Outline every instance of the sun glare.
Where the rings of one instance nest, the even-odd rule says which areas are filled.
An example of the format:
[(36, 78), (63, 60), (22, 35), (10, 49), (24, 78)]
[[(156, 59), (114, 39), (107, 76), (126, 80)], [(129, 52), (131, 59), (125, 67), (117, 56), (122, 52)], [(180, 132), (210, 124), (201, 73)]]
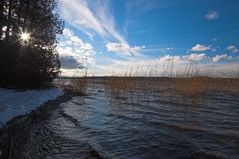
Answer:
[(22, 41), (28, 42), (30, 38), (30, 34), (26, 32), (24, 32), (19, 36), (21, 36), (21, 40), (24, 40)]

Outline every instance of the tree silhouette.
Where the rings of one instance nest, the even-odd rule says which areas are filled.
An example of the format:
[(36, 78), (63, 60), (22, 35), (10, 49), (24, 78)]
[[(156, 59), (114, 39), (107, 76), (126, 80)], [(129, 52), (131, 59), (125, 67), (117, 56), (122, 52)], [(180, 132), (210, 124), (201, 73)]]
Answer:
[(57, 51), (56, 50), (57, 43), (56, 34), (62, 34), (64, 23), (59, 17), (56, 11), (56, 0), (1, 0), (0, 5), (0, 76), (0, 84), (24, 85), (35, 86), (51, 81), (60, 74), (60, 64)]

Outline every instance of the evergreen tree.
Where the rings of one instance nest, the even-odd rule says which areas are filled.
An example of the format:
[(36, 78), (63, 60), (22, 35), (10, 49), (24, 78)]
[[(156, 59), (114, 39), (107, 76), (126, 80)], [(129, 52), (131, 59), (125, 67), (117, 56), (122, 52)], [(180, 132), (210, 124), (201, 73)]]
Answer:
[(56, 12), (56, 0), (1, 0), (0, 5), (0, 25), (1, 29), (0, 36), (0, 79), (2, 83), (28, 85), (37, 85), (51, 81), (60, 74), (60, 64), (56, 47), (57, 43), (56, 34), (61, 34), (63, 29), (64, 22), (61, 20)]

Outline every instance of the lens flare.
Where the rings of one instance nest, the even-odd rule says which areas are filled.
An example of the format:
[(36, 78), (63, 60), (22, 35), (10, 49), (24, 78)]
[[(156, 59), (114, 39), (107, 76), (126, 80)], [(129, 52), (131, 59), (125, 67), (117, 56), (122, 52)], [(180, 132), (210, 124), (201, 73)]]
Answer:
[(24, 32), (19, 36), (21, 36), (21, 40), (25, 41), (23, 42), (28, 42), (30, 38), (30, 34), (26, 32)]

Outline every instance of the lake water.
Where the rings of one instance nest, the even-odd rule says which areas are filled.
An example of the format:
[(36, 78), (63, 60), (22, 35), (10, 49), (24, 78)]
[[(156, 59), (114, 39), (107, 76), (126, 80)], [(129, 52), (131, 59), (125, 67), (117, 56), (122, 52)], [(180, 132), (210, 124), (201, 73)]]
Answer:
[[(50, 139), (46, 139), (45, 144), (48, 145), (48, 155), (55, 158), (100, 158), (129, 159), (150, 159), (163, 158), (167, 159), (186, 158), (230, 158), (234, 159), (239, 158), (239, 99), (234, 96), (224, 95), (211, 96), (198, 101), (196, 105), (185, 104), (175, 97), (164, 95), (163, 96), (159, 93), (143, 94), (127, 94), (123, 97), (109, 92), (105, 86), (100, 86), (86, 96), (77, 96), (65, 103), (63, 103), (53, 112), (49, 119), (44, 125), (54, 136)], [(98, 155), (91, 155), (95, 153)]]

